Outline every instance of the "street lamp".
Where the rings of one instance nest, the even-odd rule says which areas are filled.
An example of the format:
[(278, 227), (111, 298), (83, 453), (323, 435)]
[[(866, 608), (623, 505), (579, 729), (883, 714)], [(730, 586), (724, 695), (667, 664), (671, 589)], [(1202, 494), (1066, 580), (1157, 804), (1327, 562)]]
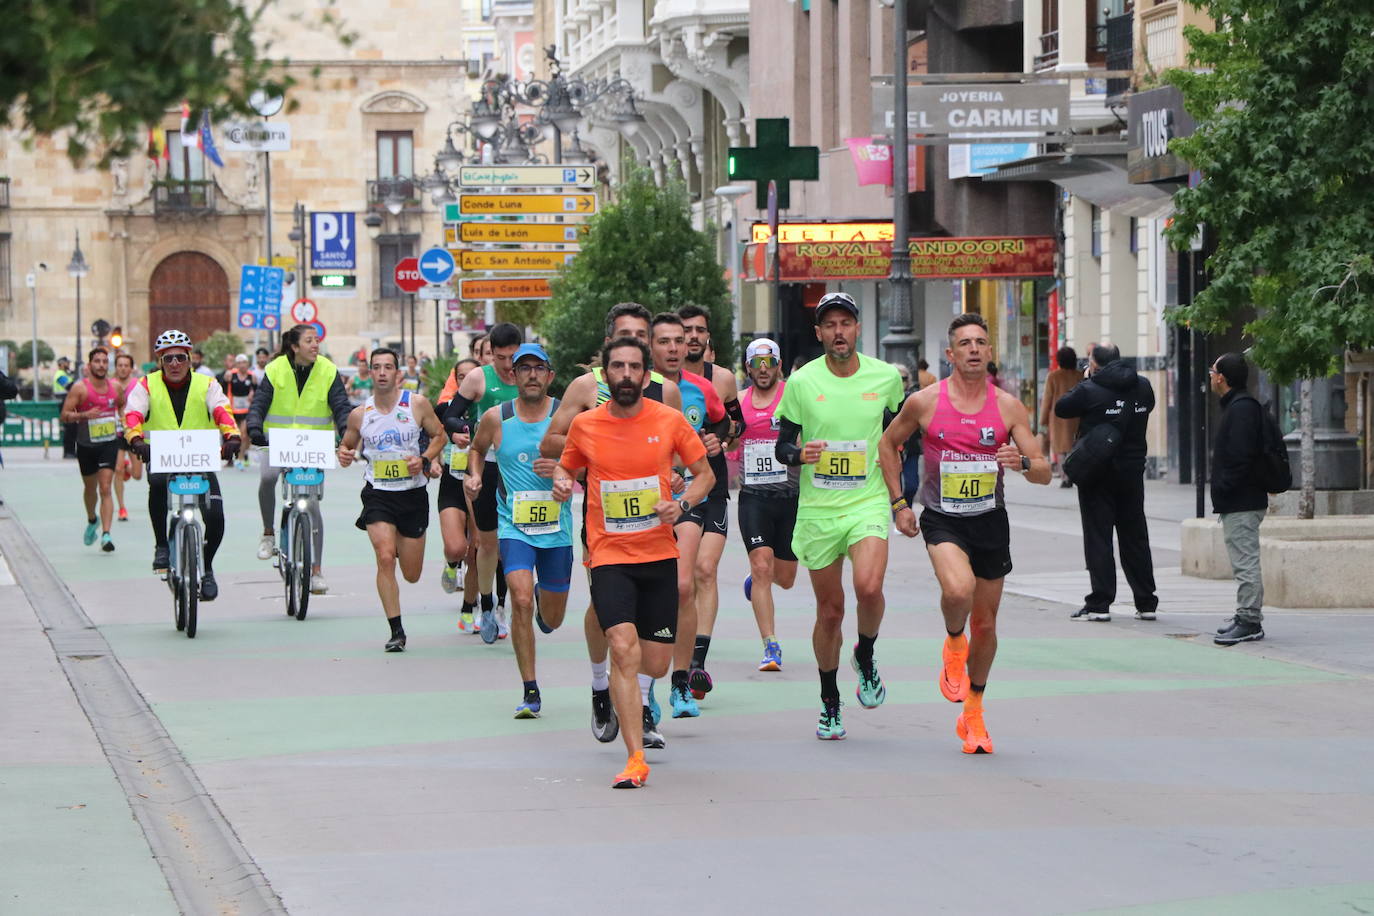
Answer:
[(76, 280), (76, 328), (74, 362), (75, 360), (74, 374), (79, 376), (82, 363), (83, 348), (81, 340), (82, 334), (81, 301), (81, 280), (89, 274), (90, 268), (80, 247), (79, 238), (79, 230), (77, 230), (75, 248), (67, 268), (68, 275)]
[(714, 194), (729, 205), (731, 218), (727, 225), (730, 236), (732, 291), (734, 306), (732, 316), (732, 335), (737, 341), (739, 337), (739, 320), (742, 309), (742, 280), (741, 276), (742, 246), (740, 242), (738, 220), (738, 199), (751, 189), (746, 185), (725, 185), (715, 189)]

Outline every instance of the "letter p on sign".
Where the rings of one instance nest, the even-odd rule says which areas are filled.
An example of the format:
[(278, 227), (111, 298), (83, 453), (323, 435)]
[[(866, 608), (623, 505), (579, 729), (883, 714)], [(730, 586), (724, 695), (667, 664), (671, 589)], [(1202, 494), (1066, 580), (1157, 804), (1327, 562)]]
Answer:
[(335, 214), (326, 212), (313, 213), (315, 221), (313, 233), (314, 244), (316, 252), (324, 252), (331, 249), (330, 242), (338, 238), (339, 232), (339, 220)]

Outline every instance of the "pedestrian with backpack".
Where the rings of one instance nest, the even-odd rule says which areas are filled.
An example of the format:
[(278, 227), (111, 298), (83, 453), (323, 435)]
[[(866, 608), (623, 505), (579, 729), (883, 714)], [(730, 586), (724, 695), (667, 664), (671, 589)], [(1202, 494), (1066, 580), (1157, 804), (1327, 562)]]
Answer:
[(1268, 493), (1276, 486), (1279, 493), (1291, 484), (1273, 478), (1288, 472), (1285, 452), (1281, 468), (1270, 468), (1279, 463), (1279, 455), (1269, 455), (1274, 449), (1272, 440), (1278, 438), (1277, 448), (1282, 448), (1282, 439), (1266, 425), (1275, 425), (1258, 400), (1247, 390), (1249, 367), (1243, 355), (1232, 352), (1219, 356), (1210, 369), (1210, 388), (1219, 395), (1222, 411), (1212, 450), (1210, 487), (1213, 509), (1220, 516), (1226, 546), (1237, 588), (1236, 614), (1223, 623), (1214, 637), (1215, 644), (1226, 646), (1265, 638), (1262, 623), (1263, 586), (1260, 562), (1259, 527), (1268, 509)]

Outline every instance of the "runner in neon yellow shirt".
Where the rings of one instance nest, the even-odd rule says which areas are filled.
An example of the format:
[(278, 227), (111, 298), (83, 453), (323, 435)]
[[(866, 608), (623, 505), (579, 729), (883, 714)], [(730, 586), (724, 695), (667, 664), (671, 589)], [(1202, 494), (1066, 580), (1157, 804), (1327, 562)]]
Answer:
[(792, 546), (801, 564), (809, 570), (816, 599), (817, 622), (813, 641), (820, 673), (822, 706), (816, 737), (827, 740), (844, 739), (837, 678), (841, 646), (844, 596), (842, 569), (845, 556), (852, 562), (859, 635), (850, 662), (859, 676), (858, 699), (865, 708), (875, 708), (885, 700), (885, 689), (874, 663), (873, 650), (885, 607), (882, 589), (886, 566), (890, 512), (884, 483), (877, 464), (878, 446), (886, 418), (898, 411), (905, 392), (896, 368), (875, 358), (859, 356), (856, 348), (861, 332), (858, 307), (847, 293), (830, 293), (816, 307), (817, 336), (825, 348), (825, 358), (814, 360), (792, 374), (775, 414), (781, 422), (775, 456), (785, 464), (802, 466), (798, 511)]

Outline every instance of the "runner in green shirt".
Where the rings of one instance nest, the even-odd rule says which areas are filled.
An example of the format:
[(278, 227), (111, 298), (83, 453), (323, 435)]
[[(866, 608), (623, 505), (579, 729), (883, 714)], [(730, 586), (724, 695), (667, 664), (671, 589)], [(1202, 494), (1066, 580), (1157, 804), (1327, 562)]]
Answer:
[(885, 607), (882, 588), (886, 567), (890, 509), (877, 460), (879, 440), (886, 422), (899, 408), (905, 393), (897, 369), (885, 362), (857, 354), (861, 330), (858, 305), (845, 293), (829, 293), (820, 300), (815, 311), (816, 333), (825, 350), (824, 359), (813, 360), (791, 375), (775, 414), (781, 421), (775, 456), (785, 464), (802, 466), (798, 511), (792, 546), (801, 564), (809, 570), (818, 611), (813, 641), (820, 675), (823, 706), (816, 737), (833, 741), (844, 738), (837, 677), (841, 649), (844, 596), (842, 569), (844, 556), (850, 557), (858, 620), (858, 639), (850, 662), (860, 677), (856, 695), (864, 708), (876, 708), (886, 697), (872, 654)]

